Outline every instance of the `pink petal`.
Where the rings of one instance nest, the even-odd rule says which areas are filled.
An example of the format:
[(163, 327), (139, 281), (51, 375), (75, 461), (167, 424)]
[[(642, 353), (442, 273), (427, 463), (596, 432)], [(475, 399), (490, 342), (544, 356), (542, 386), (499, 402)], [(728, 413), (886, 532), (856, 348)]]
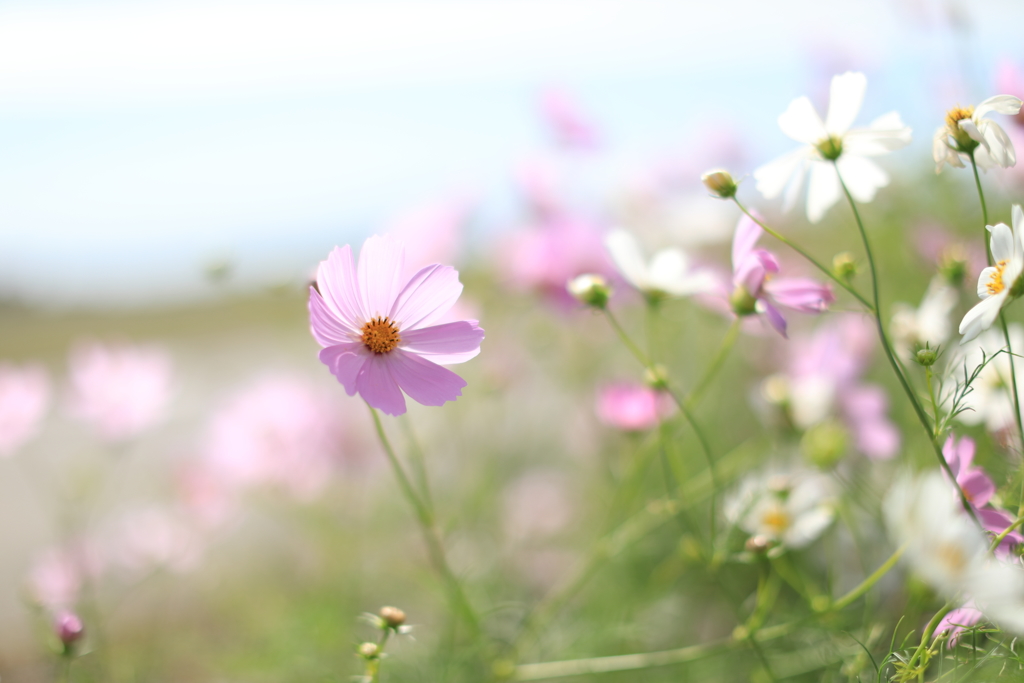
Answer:
[(981, 507), (988, 503), (995, 492), (996, 488), (994, 483), (982, 469), (975, 468), (957, 475), (957, 483), (961, 488), (971, 503), (976, 506)]
[(972, 465), (975, 452), (975, 443), (973, 439), (965, 436), (961, 438), (957, 448), (957, 454), (962, 469), (967, 469)]
[(406, 403), (393, 372), (396, 357), (403, 352), (395, 350), (386, 354), (370, 354), (360, 370), (356, 379), (356, 387), (362, 398), (371, 406), (389, 415), (397, 416), (406, 413)]
[(349, 396), (354, 396), (357, 390), (357, 376), (364, 365), (372, 355), (361, 342), (350, 342), (326, 347), (319, 354), (319, 358), (330, 370), (344, 387)]
[(783, 337), (788, 339), (787, 332), (787, 324), (785, 319), (778, 310), (764, 299), (759, 299), (759, 302), (763, 305), (765, 317), (774, 329), (780, 333)]
[(356, 282), (356, 270), (353, 264), (352, 253), (349, 244), (341, 248), (335, 247), (326, 260), (319, 264), (317, 274), (317, 285), (328, 309), (341, 321), (350, 328), (358, 330), (368, 318), (363, 309)]
[(355, 331), (344, 322), (328, 307), (323, 298), (314, 288), (310, 286), (310, 296), (308, 306), (310, 314), (311, 331), (314, 337), (321, 346), (325, 347), (352, 342)]
[(959, 450), (954, 435), (950, 433), (942, 449), (943, 455), (948, 464), (953, 475), (955, 477), (959, 474), (961, 467), (959, 456)]
[(460, 376), (449, 370), (416, 355), (399, 350), (387, 354), (387, 361), (394, 378), (409, 397), (423, 405), (439, 406), (448, 401), (453, 401), (461, 395), (461, 389), (468, 384)]
[(750, 253), (740, 262), (733, 275), (733, 284), (741, 286), (749, 293), (756, 297), (760, 292), (766, 277), (766, 270), (763, 263), (754, 253)]
[(772, 280), (765, 285), (765, 290), (777, 304), (805, 313), (819, 313), (825, 311), (835, 298), (829, 286), (816, 280), (804, 278), (781, 278)]
[(958, 641), (961, 632), (966, 628), (976, 625), (983, 617), (982, 613), (973, 607), (973, 602), (950, 612), (940, 621), (934, 632), (938, 635), (949, 630), (948, 647), (955, 647)]
[(895, 455), (900, 446), (900, 434), (897, 428), (887, 417), (888, 399), (883, 389), (873, 385), (848, 386), (843, 392), (842, 407), (855, 438), (857, 448), (867, 456), (873, 459), (889, 459)]
[(362, 309), (367, 318), (388, 316), (401, 289), (401, 276), (404, 265), (404, 248), (401, 242), (387, 235), (382, 236), (373, 235), (365, 241), (360, 254), (357, 272), (357, 281), (363, 304)]
[(732, 249), (732, 263), (735, 270), (740, 263), (746, 259), (749, 254), (753, 251), (755, 245), (760, 237), (762, 232), (762, 228), (748, 216), (744, 214), (739, 220), (735, 231)]
[[(976, 508), (975, 511), (985, 529), (998, 536), (1016, 520), (1004, 511), (991, 508)], [(1018, 545), (1024, 541), (1024, 536), (1018, 530), (1014, 530), (1005, 537), (997, 549), (998, 554), (1008, 554)]]
[(454, 304), (464, 288), (459, 281), (457, 271), (452, 267), (435, 264), (423, 268), (414, 275), (405, 286), (396, 299), (389, 315), (392, 320), (397, 321), (404, 336), (407, 330), (427, 326), (445, 314)]
[(427, 360), (440, 365), (464, 362), (476, 356), (480, 350), (480, 344), (484, 337), (484, 332), (475, 321), (460, 321), (408, 331), (403, 331), (401, 348), (409, 352), (426, 356)]

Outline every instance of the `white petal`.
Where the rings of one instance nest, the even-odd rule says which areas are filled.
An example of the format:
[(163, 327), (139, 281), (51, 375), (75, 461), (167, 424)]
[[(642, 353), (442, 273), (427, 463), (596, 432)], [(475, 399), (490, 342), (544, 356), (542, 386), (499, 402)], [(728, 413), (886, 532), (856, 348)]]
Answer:
[(965, 132), (974, 140), (987, 148), (988, 144), (983, 133), (979, 129), (976, 123), (970, 119), (961, 119), (958, 124), (961, 129)]
[(831, 82), (829, 107), (826, 119), (825, 126), (828, 133), (841, 136), (849, 129), (860, 110), (866, 87), (866, 78), (864, 74), (859, 72), (847, 72), (841, 75), (834, 76)]
[(992, 266), (990, 266), (983, 269), (979, 275), (979, 278), (976, 291), (980, 299), (987, 299), (991, 295), (989, 291), (988, 286), (992, 278), (998, 271), (998, 269)]
[(986, 226), (991, 234), (990, 243), (990, 250), (995, 261), (1008, 261), (1012, 259), (1014, 252), (1014, 242), (1012, 232), (1008, 226), (1003, 223), (1000, 223), (993, 226)]
[(843, 137), (843, 153), (865, 156), (873, 156), (887, 153), (904, 147), (911, 142), (911, 129), (903, 124), (897, 112), (891, 112), (873, 121), (867, 130), (862, 128), (849, 131)]
[(1010, 115), (1015, 115), (1019, 113), (1023, 102), (1018, 98), (1011, 95), (996, 95), (985, 100), (976, 107), (974, 114), (974, 118), (979, 118), (984, 116), (988, 113), (994, 111), (1001, 114)]
[(620, 273), (629, 283), (638, 288), (644, 288), (647, 283), (647, 270), (645, 266), (639, 244), (632, 234), (624, 230), (617, 229), (610, 232), (605, 238), (605, 245), (616, 267)]
[(807, 215), (810, 222), (817, 223), (824, 216), (825, 212), (840, 199), (840, 188), (838, 176), (831, 163), (812, 163), (810, 174), (807, 203)]
[[(974, 154), (975, 162), (979, 168), (985, 171), (997, 165), (986, 147), (982, 145), (975, 149)], [(960, 158), (969, 162), (969, 157), (966, 155), (960, 155)], [(962, 163), (960, 167), (964, 167)]]
[(864, 202), (872, 201), (878, 189), (886, 186), (890, 182), (887, 174), (873, 162), (863, 157), (851, 156), (842, 156), (837, 162), (839, 172), (849, 191), (857, 201)]
[(944, 126), (938, 128), (933, 138), (932, 149), (933, 147), (933, 158), (936, 163), (936, 173), (940, 173), (945, 162), (951, 165), (962, 167), (956, 152), (949, 147), (948, 142), (948, 129)]
[(1014, 233), (1024, 239), (1024, 211), (1019, 203), (1012, 206), (1012, 224)]
[(670, 248), (659, 251), (652, 259), (648, 271), (649, 284), (660, 289), (660, 285), (673, 283), (683, 278), (686, 272), (688, 262), (684, 252), (677, 248)]
[(1003, 129), (994, 121), (984, 119), (981, 123), (980, 129), (983, 134), (994, 161), (1003, 168), (1013, 167), (1016, 161), (1015, 152), (1012, 142)]
[(756, 169), (753, 174), (758, 189), (766, 199), (773, 199), (778, 196), (787, 185), (798, 168), (812, 150), (812, 148), (803, 147), (786, 154)]
[(983, 300), (967, 312), (960, 325), (959, 331), (963, 336), (960, 342), (961, 345), (976, 338), (981, 332), (988, 329), (992, 324), (1000, 311), (1002, 302), (1005, 298), (1005, 293)]
[(806, 144), (814, 144), (827, 137), (826, 129), (820, 117), (807, 97), (801, 97), (792, 101), (786, 111), (779, 116), (778, 122), (780, 127), (785, 134), (793, 139)]

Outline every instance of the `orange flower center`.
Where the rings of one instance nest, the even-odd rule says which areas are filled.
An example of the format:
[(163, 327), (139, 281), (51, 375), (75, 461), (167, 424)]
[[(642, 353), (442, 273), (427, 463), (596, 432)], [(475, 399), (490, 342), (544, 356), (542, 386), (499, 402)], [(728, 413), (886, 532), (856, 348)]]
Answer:
[(775, 534), (779, 534), (785, 531), (790, 526), (791, 522), (789, 515), (780, 507), (773, 507), (766, 512), (762, 518), (762, 524), (772, 530)]
[(946, 123), (950, 130), (955, 131), (959, 129), (958, 121), (968, 119), (974, 114), (974, 106), (969, 106), (965, 108), (957, 106), (949, 110), (946, 115)]
[(396, 324), (387, 317), (377, 317), (372, 319), (361, 328), (361, 340), (366, 347), (377, 355), (390, 352), (402, 342)]
[(990, 295), (997, 295), (1005, 289), (1005, 284), (1003, 278), (1003, 274), (1007, 264), (1007, 260), (1001, 260), (995, 264), (995, 272), (991, 275), (986, 287)]

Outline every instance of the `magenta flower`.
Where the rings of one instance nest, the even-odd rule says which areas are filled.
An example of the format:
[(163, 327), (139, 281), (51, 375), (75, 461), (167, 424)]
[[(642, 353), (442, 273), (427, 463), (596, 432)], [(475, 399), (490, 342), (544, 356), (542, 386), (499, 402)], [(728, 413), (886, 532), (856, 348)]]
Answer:
[(641, 431), (653, 428), (662, 420), (672, 413), (674, 407), (671, 397), (664, 392), (660, 392), (641, 384), (623, 382), (606, 386), (599, 391), (596, 408), (597, 414), (602, 422), (612, 427), (626, 431)]
[(755, 248), (763, 230), (750, 217), (743, 215), (738, 223), (732, 247), (733, 289), (730, 300), (734, 313), (740, 316), (759, 314), (764, 316), (771, 326), (783, 336), (787, 338), (787, 323), (779, 308), (788, 308), (799, 312), (814, 314), (824, 312), (835, 299), (829, 285), (807, 278), (774, 278), (781, 268), (774, 254), (764, 249)]
[(982, 614), (974, 605), (972, 600), (965, 605), (948, 613), (939, 623), (935, 630), (935, 634), (939, 635), (947, 631), (949, 632), (948, 643), (949, 647), (955, 647), (962, 631), (975, 625), (983, 618)]
[(318, 356), (351, 396), (357, 393), (371, 406), (391, 415), (401, 415), (407, 410), (404, 394), (424, 405), (439, 406), (460, 396), (466, 382), (455, 373), (441, 366), (470, 360), (478, 354), (485, 334), (475, 319), (432, 325), (453, 306), (463, 289), (455, 269), (437, 264), (422, 268), (405, 283), (401, 275), (405, 258), (402, 243), (388, 236), (374, 236), (366, 240), (355, 267), (350, 246), (335, 248), (318, 269), (316, 286), (310, 289), (309, 305), (312, 333), (323, 349)]
[(975, 442), (969, 437), (962, 437), (958, 442), (951, 433), (943, 446), (943, 454), (955, 478), (956, 482), (970, 503), (978, 509), (987, 504), (997, 490), (994, 483), (981, 467), (972, 467), (975, 450)]
[(7, 363), (0, 363), (0, 456), (7, 456), (12, 454), (26, 442), (36, 435), (49, 404), (50, 392), (50, 383), (46, 372), (40, 365), (27, 365), (21, 368)]

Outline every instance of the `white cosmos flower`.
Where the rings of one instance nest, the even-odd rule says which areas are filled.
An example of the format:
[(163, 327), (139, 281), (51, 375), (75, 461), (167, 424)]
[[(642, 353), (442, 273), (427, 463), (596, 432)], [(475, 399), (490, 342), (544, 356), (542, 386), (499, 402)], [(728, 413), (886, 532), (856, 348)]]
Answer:
[(677, 248), (666, 248), (656, 253), (648, 265), (645, 261), (640, 246), (632, 234), (624, 230), (618, 229), (610, 232), (605, 239), (605, 245), (617, 269), (626, 281), (646, 295), (654, 297), (671, 296), (681, 297), (711, 290), (716, 284), (713, 275), (707, 271), (693, 269), (685, 253)]
[(1019, 205), (1013, 205), (1012, 212), (1013, 230), (1002, 223), (986, 227), (991, 234), (990, 241), (990, 249), (995, 265), (985, 268), (980, 274), (977, 288), (978, 294), (982, 301), (967, 313), (960, 324), (959, 331), (963, 336), (961, 344), (972, 340), (991, 326), (1003, 306), (1009, 303), (1011, 294), (1016, 297), (1017, 281), (1024, 268), (1024, 251), (1021, 240), (1024, 229), (1024, 213)]
[(933, 156), (936, 163), (936, 173), (940, 172), (946, 163), (962, 169), (973, 151), (976, 164), (985, 170), (994, 166), (1005, 168), (1014, 166), (1016, 161), (1015, 151), (1011, 141), (1003, 129), (996, 122), (983, 117), (992, 112), (1014, 116), (1021, 110), (1022, 100), (1010, 95), (998, 95), (987, 99), (975, 107), (956, 107), (947, 112), (945, 124), (938, 129), (933, 138)]
[(968, 589), (980, 611), (987, 617), (1003, 628), (1019, 634), (1024, 634), (1024, 567), (1018, 564), (1010, 564), (993, 558), (982, 568), (972, 576)]
[(1015, 356), (998, 352), (1007, 346), (1001, 329), (992, 329), (983, 333), (975, 340), (961, 347), (964, 352), (963, 358), (954, 359), (951, 366), (955, 379), (962, 378), (964, 369), (971, 374), (986, 357), (988, 362), (971, 385), (973, 390), (963, 397), (963, 405), (968, 409), (958, 415), (957, 420), (969, 425), (984, 424), (990, 432), (997, 432), (1010, 427), (1015, 423), (1014, 402), (1011, 391), (1012, 382), (1011, 365), (1019, 377), (1024, 377), (1024, 358), (1020, 357), (1019, 350), (1024, 349), (1024, 329), (1018, 324), (1011, 324), (1008, 328), (1011, 343)]
[(779, 118), (779, 124), (784, 133), (805, 146), (760, 167), (754, 173), (757, 189), (770, 200), (786, 190), (784, 206), (787, 210), (795, 203), (801, 189), (805, 173), (809, 173), (807, 200), (807, 217), (812, 222), (818, 222), (829, 208), (839, 200), (841, 193), (838, 170), (854, 198), (862, 202), (871, 202), (877, 190), (889, 184), (889, 176), (867, 157), (881, 155), (903, 147), (910, 143), (911, 129), (903, 125), (897, 112), (890, 112), (873, 121), (868, 128), (850, 129), (861, 107), (866, 86), (866, 77), (860, 72), (848, 72), (832, 78), (828, 112), (824, 122), (806, 96), (794, 100)]
[(775, 470), (746, 477), (736, 491), (726, 499), (724, 506), (726, 518), (751, 535), (761, 535), (789, 548), (798, 548), (806, 545), (818, 537), (832, 521), (834, 514), (830, 480), (820, 473), (810, 470)]
[(984, 565), (987, 555), (987, 544), (984, 535), (963, 510), (952, 484), (936, 469), (916, 478), (907, 476), (899, 480), (887, 494), (883, 507), (887, 526), (894, 541), (901, 546), (906, 545), (905, 557), (917, 574), (949, 599), (953, 599), (973, 581)]
[(908, 357), (914, 353), (917, 347), (936, 349), (948, 339), (951, 331), (950, 316), (959, 298), (957, 290), (949, 285), (943, 277), (937, 276), (931, 282), (919, 307), (915, 309), (907, 304), (897, 303), (891, 326), (891, 333), (899, 355)]

